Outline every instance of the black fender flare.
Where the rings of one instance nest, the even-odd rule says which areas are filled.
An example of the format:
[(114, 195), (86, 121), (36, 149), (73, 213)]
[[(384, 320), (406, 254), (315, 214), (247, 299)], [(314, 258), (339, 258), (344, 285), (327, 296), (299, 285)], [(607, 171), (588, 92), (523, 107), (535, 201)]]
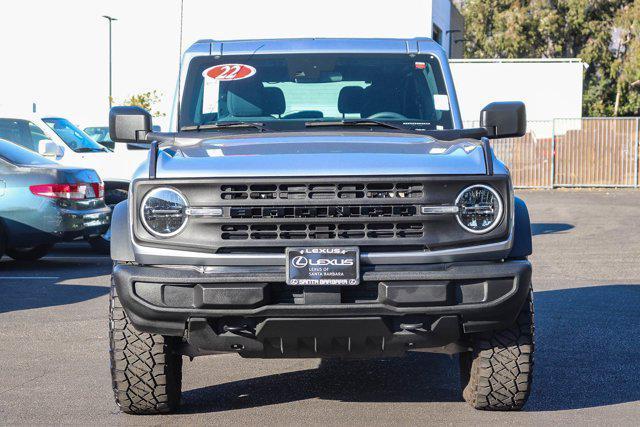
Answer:
[(128, 209), (128, 200), (124, 200), (116, 205), (112, 211), (111, 228), (111, 239), (110, 243), (111, 247), (111, 256), (112, 260), (120, 262), (134, 262), (135, 258), (130, 233)]
[(514, 201), (514, 223), (513, 246), (507, 258), (514, 259), (522, 259), (532, 254), (532, 236), (530, 220), (528, 209), (525, 202), (521, 199), (515, 196)]

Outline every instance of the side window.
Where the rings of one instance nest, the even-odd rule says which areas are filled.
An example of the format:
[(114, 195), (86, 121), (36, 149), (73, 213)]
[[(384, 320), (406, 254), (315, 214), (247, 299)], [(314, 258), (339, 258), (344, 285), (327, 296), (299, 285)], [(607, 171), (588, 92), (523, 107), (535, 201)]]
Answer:
[(30, 150), (36, 150), (30, 137), (25, 130), (24, 121), (15, 119), (0, 119), (0, 139), (4, 139), (11, 142), (19, 145)]

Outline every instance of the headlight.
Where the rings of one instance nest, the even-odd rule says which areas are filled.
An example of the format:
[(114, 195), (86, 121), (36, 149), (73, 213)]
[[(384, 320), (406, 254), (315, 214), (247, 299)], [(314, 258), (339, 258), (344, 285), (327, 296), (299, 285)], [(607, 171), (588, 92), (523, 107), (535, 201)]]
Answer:
[(187, 222), (187, 202), (184, 196), (176, 190), (169, 188), (158, 188), (149, 192), (144, 198), (142, 202), (142, 213), (141, 217), (143, 225), (150, 233), (160, 237), (170, 237), (179, 233), (185, 226)]
[(503, 203), (497, 191), (487, 185), (477, 184), (466, 188), (459, 194), (456, 200), (456, 204), (458, 211), (456, 217), (460, 225), (469, 232), (478, 234), (488, 232), (495, 228), (499, 223), (502, 217), (503, 209)]

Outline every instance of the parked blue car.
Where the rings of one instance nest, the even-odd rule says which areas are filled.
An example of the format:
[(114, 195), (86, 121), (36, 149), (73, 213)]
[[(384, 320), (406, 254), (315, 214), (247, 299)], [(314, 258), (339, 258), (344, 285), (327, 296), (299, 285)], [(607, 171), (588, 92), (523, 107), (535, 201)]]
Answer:
[(8, 141), (0, 139), (0, 258), (4, 253), (17, 260), (35, 260), (45, 256), (56, 242), (85, 238), (91, 241), (106, 232), (109, 226), (111, 213), (104, 201), (104, 187), (97, 173), (91, 169), (65, 167)]

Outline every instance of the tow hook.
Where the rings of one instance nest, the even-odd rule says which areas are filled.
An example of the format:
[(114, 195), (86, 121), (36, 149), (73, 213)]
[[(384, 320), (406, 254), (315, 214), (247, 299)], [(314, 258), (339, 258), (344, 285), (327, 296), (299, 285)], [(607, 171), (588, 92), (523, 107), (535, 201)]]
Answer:
[(224, 325), (222, 328), (224, 332), (228, 332), (240, 336), (247, 337), (255, 337), (255, 335), (247, 323), (235, 326), (233, 325)]
[(411, 332), (424, 331), (424, 324), (422, 323), (416, 323), (406, 324), (402, 323), (404, 324), (400, 324), (400, 328), (404, 331)]

